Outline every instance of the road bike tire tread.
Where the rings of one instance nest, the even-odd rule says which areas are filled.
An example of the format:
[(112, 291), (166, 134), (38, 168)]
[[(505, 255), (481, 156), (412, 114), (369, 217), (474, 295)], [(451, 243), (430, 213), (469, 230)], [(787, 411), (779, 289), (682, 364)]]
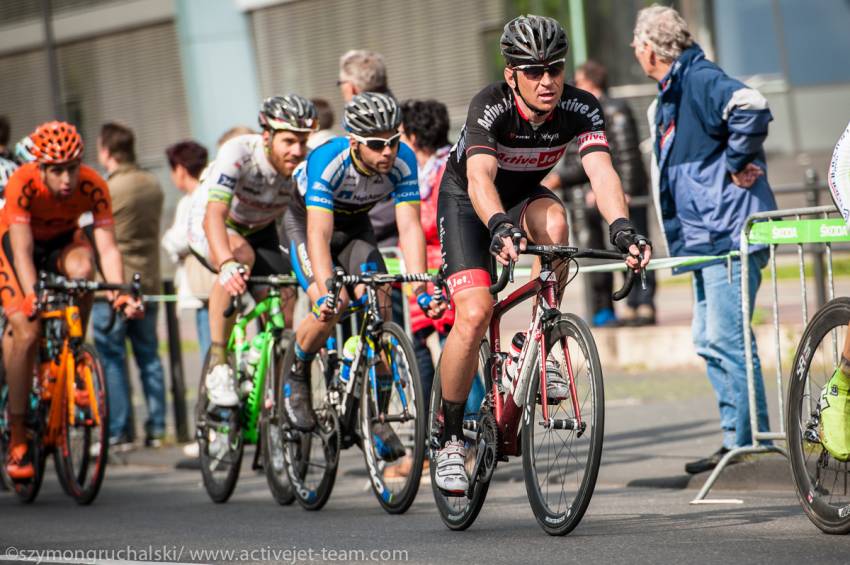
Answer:
[[(277, 342), (273, 346), (272, 356), (265, 382), (266, 390), (262, 407), (261, 418), (260, 438), (262, 455), (262, 462), (270, 492), (277, 503), (284, 506), (291, 505), (295, 500), (295, 495), (286, 473), (284, 464), (284, 479), (282, 480), (274, 470), (271, 453), (275, 446), (271, 445), (272, 437), (269, 431), (269, 426), (276, 425), (280, 428), (280, 419), (285, 418), (275, 397), (277, 391), (282, 388), (283, 368), (283, 359), (285, 355), (280, 353), (288, 350), (294, 340), (294, 333), (290, 330), (285, 330)], [(278, 435), (282, 443), (276, 448), (283, 449), (282, 435)], [(274, 401), (269, 403), (269, 398)]]

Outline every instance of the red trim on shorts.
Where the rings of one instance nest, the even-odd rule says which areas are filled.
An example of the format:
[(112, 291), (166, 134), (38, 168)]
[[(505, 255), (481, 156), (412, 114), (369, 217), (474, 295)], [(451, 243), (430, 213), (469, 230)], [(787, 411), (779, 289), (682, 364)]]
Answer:
[(469, 269), (461, 271), (451, 275), (447, 279), (447, 285), (451, 294), (454, 294), (461, 291), (472, 288), (489, 288), (492, 283), (490, 274), (486, 269)]

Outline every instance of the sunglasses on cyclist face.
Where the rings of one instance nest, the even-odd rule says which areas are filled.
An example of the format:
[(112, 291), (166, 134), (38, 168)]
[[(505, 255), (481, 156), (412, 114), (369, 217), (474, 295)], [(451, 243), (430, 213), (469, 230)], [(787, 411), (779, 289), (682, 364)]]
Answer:
[(565, 67), (565, 59), (560, 59), (546, 64), (538, 64), (522, 65), (514, 67), (516, 69), (522, 72), (525, 77), (530, 80), (537, 81), (541, 80), (543, 78), (544, 74), (548, 72), (551, 78), (555, 78), (559, 77), (564, 73)]
[(386, 147), (394, 148), (399, 144), (401, 133), (397, 133), (389, 138), (367, 137), (362, 137), (357, 135), (351, 134), (351, 137), (357, 141), (366, 145), (370, 149), (374, 151), (381, 151)]

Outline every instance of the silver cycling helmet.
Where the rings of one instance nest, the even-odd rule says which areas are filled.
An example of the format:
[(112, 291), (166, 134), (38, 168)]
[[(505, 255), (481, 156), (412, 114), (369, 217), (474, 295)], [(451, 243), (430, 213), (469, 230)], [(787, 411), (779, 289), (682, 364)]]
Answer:
[(25, 136), (15, 145), (14, 152), (14, 156), (17, 161), (22, 164), (28, 163), (36, 160), (33, 150), (34, 145), (32, 140), (29, 136)]
[(361, 136), (368, 136), (383, 132), (396, 132), (401, 122), (401, 114), (398, 104), (394, 98), (387, 94), (371, 92), (365, 92), (355, 96), (351, 101), (346, 104), (344, 111), (344, 127), (348, 132)]
[(500, 41), (501, 52), (509, 66), (515, 66), (531, 64), (544, 64), (565, 57), (569, 46), (565, 30), (557, 20), (548, 17), (531, 15), (517, 17), (505, 25)]
[(274, 131), (283, 130), (298, 132), (308, 132), (315, 131), (318, 127), (318, 116), (316, 108), (310, 100), (295, 94), (289, 94), (282, 96), (275, 96), (265, 99), (258, 116), (259, 123), (262, 128)]

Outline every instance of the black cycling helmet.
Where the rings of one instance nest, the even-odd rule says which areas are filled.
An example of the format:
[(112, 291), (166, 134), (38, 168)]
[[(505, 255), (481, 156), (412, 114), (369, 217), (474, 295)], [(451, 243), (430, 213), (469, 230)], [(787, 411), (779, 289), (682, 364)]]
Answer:
[(553, 18), (533, 15), (517, 17), (506, 24), (500, 40), (501, 52), (509, 66), (532, 64), (545, 64), (557, 59), (564, 58), (568, 50), (569, 44), (565, 30), (559, 22)]
[(398, 104), (394, 98), (387, 94), (371, 92), (365, 92), (355, 96), (351, 101), (346, 104), (344, 111), (344, 127), (348, 132), (361, 136), (368, 136), (383, 132), (396, 132), (401, 122), (401, 114)]
[(265, 99), (258, 116), (259, 123), (262, 128), (274, 131), (283, 130), (298, 132), (309, 132), (317, 130), (318, 124), (318, 117), (316, 108), (310, 100), (295, 94), (289, 94), (282, 96), (273, 96)]

